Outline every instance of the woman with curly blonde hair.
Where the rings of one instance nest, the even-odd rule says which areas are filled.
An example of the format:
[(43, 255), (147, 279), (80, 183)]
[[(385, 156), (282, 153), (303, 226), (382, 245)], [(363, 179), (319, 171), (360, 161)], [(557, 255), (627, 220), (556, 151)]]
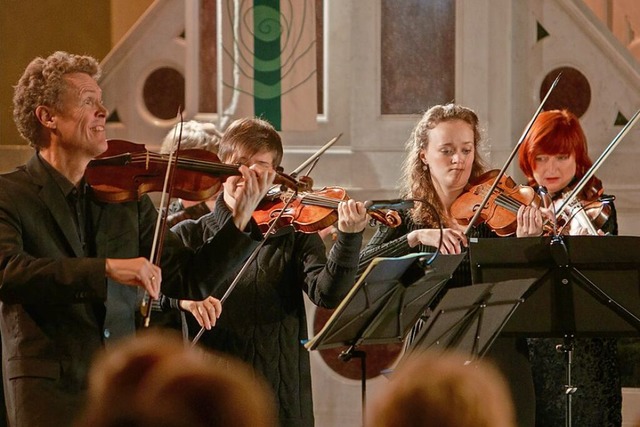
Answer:
[[(481, 129), (477, 115), (471, 109), (455, 104), (446, 105), (436, 106), (428, 110), (414, 128), (410, 137), (406, 144), (407, 156), (403, 165), (402, 186), (401, 191), (402, 197), (425, 200), (435, 207), (439, 216), (443, 218), (449, 218), (449, 211), (450, 205), (445, 206), (445, 202), (440, 197), (445, 190), (439, 183), (439, 177), (432, 177), (429, 167), (429, 163), (426, 159), (430, 137), (440, 123), (445, 122), (465, 128), (468, 138), (465, 149), (466, 156), (472, 155), (469, 168), (461, 177), (461, 185), (465, 177), (470, 181), (477, 179), (486, 169), (483, 161), (477, 150), (482, 141)], [(419, 203), (411, 215), (415, 222), (430, 222), (435, 219), (425, 204)], [(458, 190), (452, 196), (459, 195)], [(441, 151), (446, 155), (446, 151)]]
[[(484, 223), (476, 224), (468, 230), (451, 215), (451, 207), (455, 200), (468, 189), (470, 184), (486, 171), (479, 153), (481, 134), (478, 117), (474, 111), (461, 105), (448, 104), (435, 106), (426, 111), (413, 130), (407, 144), (407, 157), (404, 165), (400, 192), (404, 198), (415, 200), (414, 208), (399, 212), (403, 223), (395, 228), (381, 226), (360, 254), (361, 272), (369, 261), (378, 256), (393, 257), (415, 252), (433, 252), (437, 249), (443, 254), (462, 254), (468, 245), (468, 239), (474, 237), (485, 238), (498, 236)], [(542, 211), (534, 206), (520, 206), (516, 217), (517, 223), (516, 233), (518, 237), (537, 236), (542, 233)], [(501, 369), (510, 370), (513, 363), (519, 370), (528, 369), (526, 355), (513, 349), (513, 342), (496, 341), (490, 355), (503, 359), (499, 364)], [(467, 254), (445, 286), (443, 292), (450, 288), (472, 285), (470, 261)], [(529, 408), (533, 394), (533, 385), (513, 387), (514, 395), (521, 392), (524, 396), (515, 398), (519, 408), (521, 402)], [(407, 339), (408, 346), (424, 321), (425, 317), (417, 322)], [(534, 408), (523, 409), (524, 417), (529, 418)]]

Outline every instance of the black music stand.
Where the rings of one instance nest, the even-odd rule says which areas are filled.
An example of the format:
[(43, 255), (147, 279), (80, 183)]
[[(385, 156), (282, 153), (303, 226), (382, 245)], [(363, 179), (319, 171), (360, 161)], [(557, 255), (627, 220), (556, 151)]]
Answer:
[(433, 256), (429, 253), (418, 253), (396, 258), (375, 258), (320, 331), (303, 345), (309, 351), (344, 346), (350, 347), (340, 355), (341, 360), (347, 361), (354, 357), (360, 358), (362, 365), (362, 406), (364, 419), (366, 396), (366, 352), (356, 350), (360, 346), (370, 344), (400, 343), (428, 305), (433, 301), (463, 259), (466, 254), (454, 255), (438, 255), (429, 265), (425, 265)]
[(524, 295), (525, 301), (513, 315), (502, 331), (505, 336), (538, 337), (563, 337), (566, 341), (560, 349), (565, 355), (567, 383), (563, 389), (567, 399), (566, 408), (566, 425), (571, 425), (571, 413), (572, 395), (578, 388), (571, 383), (571, 368), (574, 336), (588, 337), (605, 336), (611, 337), (638, 336), (640, 329), (640, 238), (629, 236), (555, 236), (550, 237), (507, 239), (472, 239), (470, 243), (470, 257), (474, 282), (505, 280), (521, 277), (536, 277), (536, 282)]
[(453, 349), (457, 352), (468, 355), (471, 360), (483, 357), (520, 304), (524, 301), (523, 296), (537, 279), (520, 279), (494, 283), (487, 283), (448, 290), (443, 298), (416, 335), (408, 350), (407, 355), (420, 351), (431, 350), (449, 350)]

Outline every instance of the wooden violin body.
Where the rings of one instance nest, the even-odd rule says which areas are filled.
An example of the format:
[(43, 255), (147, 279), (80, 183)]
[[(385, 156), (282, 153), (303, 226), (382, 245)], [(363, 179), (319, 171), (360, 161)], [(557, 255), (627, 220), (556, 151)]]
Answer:
[[(502, 176), (480, 215), (478, 222), (485, 222), (499, 236), (509, 236), (515, 233), (517, 228), (517, 211), (521, 205), (539, 207), (543, 204), (541, 198), (532, 187), (516, 184), (509, 176)], [(543, 233), (548, 235), (555, 234), (571, 234), (573, 229), (579, 228), (583, 230), (588, 230), (588, 234), (597, 234), (596, 230), (602, 227), (610, 215), (611, 207), (608, 203), (600, 201), (598, 197), (602, 194), (602, 190), (590, 189), (588, 193), (589, 198), (575, 199), (564, 205), (562, 212), (556, 212), (556, 227), (547, 219), (543, 224)], [(492, 170), (482, 175), (472, 183), (468, 187), (453, 203), (451, 209), (452, 217), (462, 225), (467, 225), (473, 217), (493, 183), (498, 171)], [(558, 199), (553, 204), (560, 206), (564, 200)]]
[[(520, 206), (540, 206), (540, 197), (532, 187), (525, 186), (516, 184), (510, 177), (503, 175), (488, 200), (480, 215), (479, 222), (485, 222), (498, 236), (508, 236), (516, 233), (517, 223), (517, 212)], [(451, 213), (454, 219), (461, 225), (468, 225), (480, 206), (485, 196), (492, 186), (499, 171), (493, 170), (483, 174), (476, 180), (469, 184), (468, 188), (455, 200), (451, 207)]]
[[(97, 199), (106, 202), (120, 202), (138, 200), (144, 193), (162, 191), (170, 156), (148, 151), (144, 145), (128, 141), (112, 139), (108, 141), (107, 151), (89, 163), (85, 176)], [(222, 163), (216, 155), (208, 150), (197, 149), (179, 150), (177, 155), (172, 186), (172, 195), (186, 200), (201, 201), (209, 199), (219, 191), (223, 182), (230, 176), (240, 175), (239, 166)], [(296, 189), (300, 186), (298, 181), (278, 171), (275, 182)]]
[[(332, 225), (337, 221), (338, 217), (337, 209), (340, 202), (349, 199), (346, 190), (339, 187), (327, 187), (321, 190), (309, 192), (303, 192), (295, 194), (291, 192), (283, 192), (276, 188), (269, 192), (263, 201), (253, 213), (253, 217), (260, 227), (262, 233), (266, 232), (274, 221), (278, 221), (276, 228), (292, 225), (296, 230), (306, 233), (314, 233)], [(392, 227), (399, 225), (401, 220), (397, 212), (391, 211), (385, 213), (375, 210), (368, 210), (368, 214), (375, 220)], [(287, 199), (293, 196), (292, 201), (287, 205)]]
[(338, 219), (337, 204), (341, 201), (347, 199), (346, 191), (338, 187), (329, 187), (312, 193), (298, 194), (289, 205), (285, 207), (287, 196), (292, 196), (276, 189), (268, 194), (263, 201), (253, 213), (253, 217), (263, 232), (266, 232), (270, 225), (280, 216), (276, 225), (278, 228), (290, 225), (294, 225), (297, 230), (306, 233), (314, 233), (332, 225)]
[(599, 198), (603, 195), (603, 189), (600, 180), (596, 180), (595, 185), (583, 190), (578, 196), (567, 202), (564, 200), (572, 189), (571, 187), (564, 190), (561, 198), (554, 201), (554, 208), (562, 205), (562, 212), (556, 212), (557, 229), (557, 233), (566, 235), (581, 234), (597, 235), (599, 230), (604, 226), (611, 213), (611, 206), (608, 201), (603, 201)]

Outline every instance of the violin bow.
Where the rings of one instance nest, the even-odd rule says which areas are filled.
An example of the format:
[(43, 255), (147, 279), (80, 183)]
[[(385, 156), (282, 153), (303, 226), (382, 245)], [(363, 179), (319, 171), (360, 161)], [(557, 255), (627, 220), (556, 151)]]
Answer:
[(341, 133), (329, 141), (322, 147), (312, 155), (299, 166), (290, 173), (290, 176), (295, 177), (306, 167), (317, 159), (340, 139), (343, 133)]
[(555, 212), (557, 215), (562, 212), (565, 207), (575, 198), (593, 176), (602, 164), (621, 141), (636, 123), (640, 117), (640, 110), (638, 110), (616, 136), (598, 158), (591, 167), (574, 187), (572, 191), (563, 201)]
[(489, 190), (486, 194), (469, 223), (464, 234), (468, 236), (472, 228), (477, 221), (499, 182), (504, 175), (507, 168), (517, 153), (524, 140), (528, 134), (533, 124), (541, 112), (548, 98), (560, 79), (561, 73), (559, 73), (547, 92), (521, 136), (502, 168), (499, 172)]
[[(174, 149), (170, 150), (160, 203), (159, 204), (159, 213), (157, 218), (150, 256), (150, 261), (154, 264), (159, 266), (166, 234), (169, 205), (172, 198), (174, 184), (175, 171), (178, 161), (178, 154), (181, 142), (183, 122), (182, 112), (179, 108), (178, 115), (180, 122), (179, 128), (174, 131)], [(154, 304), (147, 291), (145, 292), (143, 298), (141, 306), (143, 314), (143, 324), (145, 328), (150, 326), (152, 308)]]
[[(276, 218), (271, 223), (268, 229), (264, 234), (263, 238), (252, 252), (236, 275), (233, 281), (220, 300), (220, 303), (223, 304), (237, 285), (240, 279), (248, 268), (251, 263), (255, 260), (260, 250), (264, 245), (267, 240), (272, 234), (274, 232), (275, 228), (283, 214), (297, 195), (297, 191), (294, 191), (287, 200)], [(206, 330), (203, 326), (199, 331), (191, 342), (192, 347), (196, 345)]]

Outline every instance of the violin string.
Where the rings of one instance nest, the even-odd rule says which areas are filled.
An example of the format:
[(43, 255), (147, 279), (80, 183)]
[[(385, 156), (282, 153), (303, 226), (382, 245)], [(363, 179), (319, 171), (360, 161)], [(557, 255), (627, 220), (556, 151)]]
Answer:
[(501, 195), (496, 198), (496, 203), (500, 206), (513, 212), (517, 212), (518, 208), (524, 204), (519, 201), (509, 196), (507, 196)]
[(337, 208), (341, 200), (324, 196), (309, 194), (302, 196), (301, 201), (302, 204), (311, 205), (322, 207), (331, 208)]
[[(218, 163), (211, 161), (185, 158), (181, 158), (177, 161), (179, 165), (188, 166), (194, 169), (205, 172), (209, 171), (213, 172), (226, 173), (224, 172), (230, 173), (237, 172), (238, 166), (230, 165), (223, 163)], [(135, 153), (131, 155), (131, 163), (137, 164), (142, 163), (146, 163), (147, 159), (162, 161), (167, 161), (166, 157), (162, 155), (154, 153), (150, 153), (149, 156), (141, 153)]]
[[(239, 165), (227, 164), (221, 162), (209, 160), (194, 159), (187, 157), (178, 158), (177, 165), (180, 169), (193, 171), (213, 175), (240, 175), (239, 169)], [(167, 162), (167, 157), (157, 153), (150, 152), (146, 153), (129, 153), (127, 157), (130, 164), (144, 164), (147, 168), (149, 160), (156, 161), (160, 163)], [(290, 179), (283, 174), (276, 172), (276, 182), (280, 182), (289, 187), (298, 187), (298, 182)]]
[[(500, 190), (496, 189), (494, 192), (500, 193), (495, 197), (495, 203), (499, 206), (509, 210), (516, 213), (520, 206), (525, 204), (516, 199), (510, 196), (506, 195)], [(485, 193), (484, 188), (480, 193), (481, 196), (484, 196)]]

